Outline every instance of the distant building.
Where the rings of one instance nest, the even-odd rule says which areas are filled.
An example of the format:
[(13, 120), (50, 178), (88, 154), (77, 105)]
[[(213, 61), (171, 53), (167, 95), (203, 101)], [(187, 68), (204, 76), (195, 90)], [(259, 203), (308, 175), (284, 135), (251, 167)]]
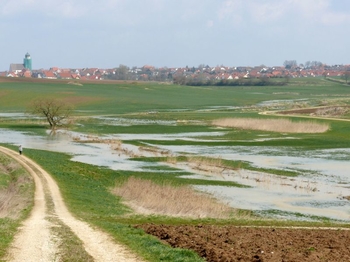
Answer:
[(32, 68), (32, 62), (30, 54), (27, 52), (23, 61), (24, 68), (29, 69), (31, 72)]
[(25, 69), (23, 64), (10, 64), (9, 73), (14, 73), (16, 75), (21, 72)]
[(10, 64), (9, 72), (14, 73), (17, 75), (19, 73), (26, 69), (31, 71), (32, 69), (32, 62), (31, 57), (29, 53), (27, 53), (26, 52), (25, 57), (23, 60), (23, 64)]

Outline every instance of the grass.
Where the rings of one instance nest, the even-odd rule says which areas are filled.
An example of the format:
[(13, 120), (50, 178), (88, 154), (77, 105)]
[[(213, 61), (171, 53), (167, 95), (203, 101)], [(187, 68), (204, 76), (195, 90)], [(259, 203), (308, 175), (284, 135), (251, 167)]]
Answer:
[[(114, 195), (110, 192), (111, 185), (118, 184), (122, 184), (132, 176), (141, 179), (148, 179), (157, 184), (164, 184), (164, 181), (172, 181), (190, 184), (193, 180), (179, 180), (175, 177), (168, 178), (163, 176), (155, 175), (144, 175), (146, 173), (114, 171), (107, 169), (76, 162), (69, 161), (69, 156), (63, 154), (44, 151), (27, 149), (25, 154), (37, 162), (52, 175), (58, 183), (64, 198), (70, 210), (77, 216), (88, 222), (97, 226), (108, 232), (119, 241), (127, 245), (142, 257), (144, 257), (152, 261), (187, 261), (199, 261), (193, 253), (164, 246), (161, 242), (145, 234), (140, 229), (136, 229), (131, 225), (150, 222), (154, 223), (175, 224), (192, 224), (209, 223), (218, 224), (257, 225), (269, 225), (273, 224), (286, 225), (314, 225), (321, 226), (323, 223), (290, 222), (286, 221), (282, 222), (256, 219), (230, 219), (226, 220), (198, 219), (189, 219), (159, 216), (136, 215), (123, 203), (121, 198)], [(323, 225), (329, 226), (329, 222)], [(240, 211), (246, 214), (247, 211)], [(60, 166), (59, 170), (56, 166)]]
[[(75, 124), (74, 130), (82, 132), (98, 134), (109, 134), (124, 133), (135, 134), (146, 133), (150, 134), (165, 133), (172, 134), (186, 132), (209, 132), (216, 131), (210, 124), (213, 120), (221, 118), (252, 118), (263, 119), (267, 118), (256, 113), (261, 109), (265, 110), (268, 104), (264, 107), (257, 107), (257, 104), (269, 100), (280, 101), (281, 107), (294, 103), (298, 104), (300, 99), (307, 104), (314, 106), (322, 105), (329, 100), (340, 101), (349, 96), (347, 86), (319, 79), (292, 79), (288, 86), (278, 87), (186, 87), (153, 83), (142, 83), (112, 82), (108, 84), (101, 84), (97, 82), (85, 83), (81, 86), (68, 84), (68, 81), (46, 81), (30, 82), (10, 80), (6, 82), (0, 83), (0, 87), (3, 94), (0, 98), (0, 112), (24, 112), (29, 102), (38, 97), (49, 96), (76, 101)], [(318, 123), (329, 125), (331, 130), (325, 133), (317, 134), (298, 134), (297, 140), (263, 141), (258, 142), (254, 140), (261, 133), (283, 138), (283, 134), (273, 134), (267, 131), (248, 130), (248, 132), (230, 128), (222, 129), (227, 133), (219, 138), (212, 139), (212, 145), (244, 145), (248, 143), (252, 146), (301, 146), (304, 150), (321, 147), (330, 148), (350, 146), (350, 138), (343, 133), (339, 134), (338, 122), (325, 120)], [(176, 125), (145, 124), (143, 125), (137, 124), (129, 126), (116, 126), (106, 121), (85, 117), (93, 115), (103, 115), (112, 117), (122, 117), (128, 119), (169, 120), (176, 121)], [(0, 117), (0, 127), (42, 133), (45, 128), (41, 122), (22, 123)], [(174, 141), (179, 144), (204, 144), (203, 142), (189, 141)], [(305, 121), (305, 119), (294, 117), (295, 121)], [(175, 143), (167, 141), (157, 141), (154, 143)], [(225, 139), (229, 141), (219, 141)]]
[[(243, 130), (230, 128), (212, 129), (203, 129), (203, 131), (216, 132), (218, 131), (224, 134), (221, 136), (208, 136), (204, 135), (196, 140), (183, 140), (179, 139), (173, 140), (163, 140), (160, 138), (157, 140), (151, 140), (139, 138), (138, 140), (136, 135), (134, 141), (129, 140), (128, 143), (139, 144), (150, 144), (154, 146), (165, 145), (185, 145), (190, 146), (194, 145), (203, 146), (252, 146), (263, 147), (290, 148), (287, 150), (308, 150), (334, 148), (339, 148), (350, 147), (350, 138), (348, 135), (349, 122), (343, 121), (320, 120), (320, 122), (330, 126), (330, 130), (324, 133), (311, 133), (291, 134), (265, 131), (251, 130)], [(202, 141), (199, 139), (208, 139), (211, 141)], [(295, 118), (295, 121), (299, 121), (299, 118)], [(256, 118), (260, 120), (260, 116)], [(291, 135), (293, 139), (290, 139)]]
[[(108, 232), (119, 241), (127, 245), (142, 257), (154, 261), (202, 261), (196, 254), (190, 251), (178, 249), (173, 249), (164, 245), (154, 238), (147, 235), (140, 230), (133, 228), (129, 223), (125, 223), (123, 218), (132, 214), (130, 209), (122, 203), (121, 199), (110, 192), (110, 186), (119, 181), (121, 182), (128, 178), (131, 174), (127, 172), (119, 172), (80, 163), (68, 161), (69, 155), (61, 154), (44, 151), (27, 149), (25, 154), (40, 164), (53, 175), (58, 184), (70, 210), (77, 216), (88, 222), (97, 226)], [(146, 221), (149, 218), (142, 218)], [(60, 169), (56, 168), (60, 165)], [(118, 220), (122, 217), (122, 221)]]
[(51, 221), (55, 223), (56, 226), (51, 228), (51, 232), (52, 232), (54, 236), (58, 237), (60, 240), (57, 245), (59, 251), (58, 257), (63, 261), (78, 261), (91, 262), (95, 261), (85, 250), (82, 242), (70, 229), (70, 228), (57, 219), (53, 218), (50, 218)]
[[(66, 261), (88, 261), (86, 262), (94, 261), (92, 257), (88, 254), (84, 247), (83, 242), (73, 233), (71, 229), (58, 218), (54, 210), (54, 204), (51, 196), (49, 192), (49, 188), (46, 180), (43, 180), (43, 183), (45, 183), (44, 190), (46, 206), (46, 209), (49, 215), (45, 218), (49, 221), (50, 225), (50, 231), (54, 237), (52, 239), (54, 243), (53, 244), (57, 249), (55, 255), (55, 260)], [(36, 168), (37, 167), (31, 166), (35, 171)]]
[(14, 236), (17, 231), (19, 226), (20, 226), (20, 221), (11, 219), (9, 218), (0, 218), (0, 261), (6, 261), (3, 259), (6, 253), (6, 252), (10, 245), (13, 240)]
[(329, 95), (340, 97), (347, 93), (348, 87), (336, 83), (326, 82), (321, 79), (306, 81), (292, 80), (290, 83), (293, 92), (289, 92), (288, 86), (259, 87), (192, 87), (143, 82), (137, 83), (119, 83), (101, 84), (97, 82), (83, 83), (83, 86), (71, 85), (67, 83), (70, 81), (43, 81), (33, 82), (17, 81), (1, 82), (0, 86), (3, 95), (0, 98), (1, 109), (8, 112), (13, 111), (18, 111), (23, 112), (33, 99), (40, 97), (51, 96), (62, 99), (66, 99), (75, 104), (79, 114), (84, 115), (89, 114), (89, 115), (137, 113), (143, 112), (156, 111), (161, 112), (166, 110), (189, 109), (196, 110), (210, 107), (225, 106), (247, 106), (256, 104), (263, 101), (272, 100), (297, 99), (303, 98), (314, 100), (316, 95), (330, 96)]
[(29, 214), (33, 205), (34, 189), (33, 181), (28, 173), (16, 162), (4, 154), (0, 153), (0, 179), (1, 183), (0, 190), (0, 261), (4, 256), (9, 246), (13, 240), (14, 235), (17, 231), (20, 224)]
[[(106, 84), (95, 82), (72, 85), (65, 81), (22, 82), (12, 81), (0, 83), (0, 112), (24, 112), (31, 100), (39, 97), (54, 96), (76, 105), (74, 130), (91, 134), (103, 135), (110, 134), (135, 134), (135, 139), (126, 142), (135, 145), (184, 145), (188, 146), (195, 145), (207, 147), (228, 146), (244, 148), (254, 146), (267, 149), (275, 148), (288, 152), (302, 152), (317, 149), (350, 147), (349, 123), (335, 120), (320, 120), (316, 122), (331, 128), (325, 133), (293, 133), (293, 139), (289, 139), (290, 134), (252, 129), (244, 129), (228, 127), (215, 127), (211, 125), (213, 120), (224, 118), (240, 118), (247, 119), (254, 118), (256, 122), (268, 120), (267, 116), (257, 114), (260, 110), (294, 108), (311, 106), (319, 106), (330, 100), (349, 104), (343, 99), (348, 96), (349, 90), (346, 86), (321, 79), (292, 79), (287, 87), (186, 87), (153, 83), (141, 83), (113, 82)], [(156, 187), (170, 184), (174, 187), (197, 185), (218, 185), (235, 187), (244, 186), (231, 182), (182, 178), (177, 169), (163, 166), (158, 167), (165, 173), (115, 171), (80, 163), (69, 161), (70, 156), (46, 151), (26, 149), (26, 154), (45, 168), (57, 181), (68, 207), (78, 217), (110, 233), (114, 238), (128, 246), (141, 256), (150, 261), (203, 261), (192, 251), (171, 248), (132, 226), (139, 223), (178, 224), (223, 224), (269, 226), (323, 226), (338, 225), (324, 218), (320, 218), (318, 223), (270, 220), (262, 217), (254, 217), (250, 211), (238, 210), (242, 218), (217, 219), (207, 218), (183, 218), (160, 215), (144, 215), (136, 214), (118, 197), (109, 191), (116, 184), (121, 185), (128, 182), (131, 177)], [(298, 170), (283, 170), (263, 169), (252, 166), (249, 162), (220, 159), (219, 157), (203, 158), (199, 156), (191, 159), (201, 165), (215, 165), (254, 170), (286, 176), (298, 176)], [(16, 120), (0, 117), (0, 127), (44, 135), (47, 126), (39, 120)], [(140, 139), (137, 134), (175, 134), (192, 132), (203, 132), (202, 136), (192, 140), (167, 140), (159, 138), (155, 140)], [(18, 222), (6, 218), (1, 220), (0, 242), (12, 240), (10, 236), (17, 230)], [(165, 162), (191, 162), (189, 157), (162, 156), (157, 158), (134, 158), (134, 160)], [(113, 124), (113, 118), (124, 118), (128, 120), (150, 120), (142, 124), (138, 123), (127, 126), (120, 126)], [(63, 228), (59, 233), (73, 245), (81, 245), (74, 239), (70, 239), (70, 232)], [(280, 102), (273, 107), (267, 103), (262, 106), (258, 103), (271, 100)], [(115, 140), (111, 145), (120, 151), (121, 142)], [(304, 124), (308, 122), (304, 118), (294, 117), (293, 123), (300, 121)], [(0, 178), (0, 187), (8, 184), (8, 179)], [(174, 124), (164, 125), (156, 121), (174, 121)], [(221, 131), (222, 136), (210, 136), (209, 133)], [(109, 119), (90, 118), (92, 116), (108, 116)]]
[[(202, 261), (198, 256), (191, 251), (179, 249), (173, 249), (165, 245), (153, 237), (146, 234), (141, 229), (136, 229), (132, 226), (141, 223), (178, 224), (212, 224), (261, 225), (289, 226), (293, 225), (314, 226), (328, 226), (332, 223), (326, 219), (324, 223), (312, 223), (289, 221), (280, 221), (261, 219), (252, 217), (250, 211), (238, 211), (244, 219), (190, 219), (162, 216), (135, 215), (123, 202), (121, 198), (114, 195), (110, 192), (111, 185), (118, 184), (122, 184), (132, 177), (139, 179), (147, 179), (156, 184), (173, 183), (177, 186), (185, 184), (197, 183), (192, 180), (181, 179), (174, 175), (168, 176), (161, 176), (144, 173), (115, 171), (77, 162), (69, 161), (70, 156), (64, 154), (38, 150), (26, 149), (26, 155), (38, 163), (52, 175), (59, 185), (60, 189), (69, 209), (78, 217), (92, 224), (101, 228), (112, 235), (115, 239), (130, 247), (135, 252), (149, 261)], [(207, 180), (200, 183), (210, 183)], [(7, 225), (12, 231), (11, 224)], [(4, 228), (4, 233), (9, 230)]]
[[(341, 225), (345, 227), (346, 229), (349, 226), (342, 221), (338, 221), (332, 220), (326, 217), (311, 215), (306, 215), (301, 213), (295, 212), (287, 212), (279, 210), (271, 209), (273, 210), (258, 211), (258, 213), (264, 216), (271, 217), (282, 216), (286, 217), (290, 217), (291, 219), (290, 221), (292, 221), (294, 217), (295, 218), (300, 221), (304, 220), (308, 220), (321, 221), (323, 225), (329, 225), (329, 227), (335, 227), (335, 228)], [(300, 226), (299, 222), (298, 224), (293, 226), (299, 226)], [(291, 222), (290, 225), (291, 227), (293, 223)], [(317, 227), (317, 224), (314, 226)], [(310, 225), (310, 227), (314, 227), (312, 226)]]
[[(35, 161), (52, 174), (58, 184), (70, 210), (71, 210), (78, 216), (97, 224), (126, 222), (129, 224), (153, 221), (155, 223), (195, 223), (204, 223), (214, 220), (208, 219), (203, 219), (197, 220), (156, 216), (134, 216), (130, 208), (123, 204), (122, 199), (114, 195), (110, 192), (111, 186), (117, 184), (121, 185), (127, 181), (131, 176), (140, 179), (147, 179), (156, 184), (162, 185), (170, 183), (176, 186), (196, 184), (192, 179), (183, 179), (177, 178), (177, 175), (168, 175), (164, 176), (148, 174), (144, 172), (115, 171), (82, 163), (69, 161), (70, 156), (64, 154), (38, 150), (27, 149), (25, 154)], [(232, 223), (232, 219), (219, 221), (216, 223)], [(249, 221), (251, 223), (261, 224), (263, 222), (258, 219), (257, 221)], [(243, 224), (248, 221), (241, 221), (238, 220), (234, 223)], [(215, 183), (215, 181), (204, 181), (201, 183)], [(293, 222), (284, 221), (283, 223), (289, 223), (293, 224)], [(272, 223), (269, 220), (267, 224)], [(60, 169), (56, 168), (60, 165)]]

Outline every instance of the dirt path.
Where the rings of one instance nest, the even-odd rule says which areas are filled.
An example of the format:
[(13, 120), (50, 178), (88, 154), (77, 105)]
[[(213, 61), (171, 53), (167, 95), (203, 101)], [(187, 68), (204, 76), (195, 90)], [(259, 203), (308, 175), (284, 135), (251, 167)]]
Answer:
[[(106, 234), (93, 228), (88, 224), (73, 217), (67, 208), (63, 200), (57, 185), (50, 175), (38, 165), (28, 158), (4, 147), (0, 147), (0, 151), (10, 156), (20, 163), (33, 176), (36, 188), (35, 192), (34, 207), (29, 218), (23, 224), (15, 238), (9, 252), (7, 260), (19, 262), (28, 261), (60, 261), (60, 255), (58, 245), (60, 240), (50, 229), (55, 226), (61, 226), (48, 218), (54, 216), (68, 227), (81, 240), (86, 251), (94, 260), (103, 262), (112, 261), (134, 262), (143, 260), (138, 258), (121, 245), (117, 244)], [(48, 211), (48, 202), (54, 203), (50, 214)]]

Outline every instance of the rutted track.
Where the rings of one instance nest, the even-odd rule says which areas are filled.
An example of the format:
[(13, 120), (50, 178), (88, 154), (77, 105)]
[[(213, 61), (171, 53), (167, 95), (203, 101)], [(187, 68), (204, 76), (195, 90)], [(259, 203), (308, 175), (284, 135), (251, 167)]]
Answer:
[[(52, 232), (50, 228), (54, 226), (58, 226), (48, 219), (50, 216), (54, 216), (67, 226), (81, 240), (86, 251), (95, 261), (119, 261), (132, 262), (141, 260), (131, 253), (124, 247), (116, 243), (106, 234), (93, 228), (86, 223), (73, 217), (66, 207), (56, 183), (49, 174), (33, 161), (26, 157), (4, 147), (0, 147), (0, 151), (8, 155), (17, 161), (31, 174), (34, 179), (36, 189), (35, 192), (34, 206), (29, 218), (24, 222), (11, 247), (8, 255), (7, 260), (12, 261), (60, 261), (60, 254), (56, 244), (60, 241)], [(51, 201), (53, 205), (52, 210), (49, 212), (48, 204)]]

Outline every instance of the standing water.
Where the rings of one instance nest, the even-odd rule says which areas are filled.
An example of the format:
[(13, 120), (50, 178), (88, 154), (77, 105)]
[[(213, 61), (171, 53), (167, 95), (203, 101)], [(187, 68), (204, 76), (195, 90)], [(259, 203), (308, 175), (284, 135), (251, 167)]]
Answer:
[[(305, 219), (309, 216), (326, 217), (339, 220), (350, 221), (350, 202), (346, 198), (350, 196), (350, 177), (348, 173), (350, 165), (347, 161), (350, 157), (350, 149), (319, 150), (304, 152), (262, 147), (218, 146), (156, 146), (162, 150), (167, 151), (172, 155), (187, 153), (197, 155), (233, 160), (247, 161), (257, 167), (274, 169), (297, 170), (300, 175), (296, 177), (283, 177), (266, 173), (246, 170), (226, 170), (214, 176), (194, 169), (186, 165), (177, 165), (176, 168), (191, 172), (190, 178), (212, 179), (237, 182), (251, 187), (243, 188), (217, 186), (197, 186), (198, 189), (208, 192), (228, 203), (233, 207), (252, 210), (264, 213), (273, 210), (278, 210), (280, 215), (287, 218), (295, 218), (292, 214), (302, 214)], [(53, 136), (41, 136), (5, 129), (0, 129), (0, 143), (6, 143), (18, 145), (22, 144), (24, 148), (31, 148), (72, 154), (72, 161), (78, 161), (94, 165), (107, 167), (116, 170), (126, 170), (141, 171), (146, 170), (150, 172), (158, 164), (129, 160), (129, 156), (113, 149), (108, 143), (96, 143), (82, 142), (86, 136), (82, 134), (70, 132), (60, 132)], [(124, 134), (101, 137), (101, 139), (118, 139), (124, 142), (123, 147), (139, 156), (151, 156), (151, 153), (140, 150), (135, 146), (126, 144), (128, 140), (138, 140), (142, 139), (150, 141), (155, 140), (200, 140), (200, 136), (221, 136), (222, 132), (210, 132), (208, 133), (157, 134)], [(74, 140), (73, 137), (79, 137), (79, 140)], [(153, 172), (160, 172), (155, 168)]]

